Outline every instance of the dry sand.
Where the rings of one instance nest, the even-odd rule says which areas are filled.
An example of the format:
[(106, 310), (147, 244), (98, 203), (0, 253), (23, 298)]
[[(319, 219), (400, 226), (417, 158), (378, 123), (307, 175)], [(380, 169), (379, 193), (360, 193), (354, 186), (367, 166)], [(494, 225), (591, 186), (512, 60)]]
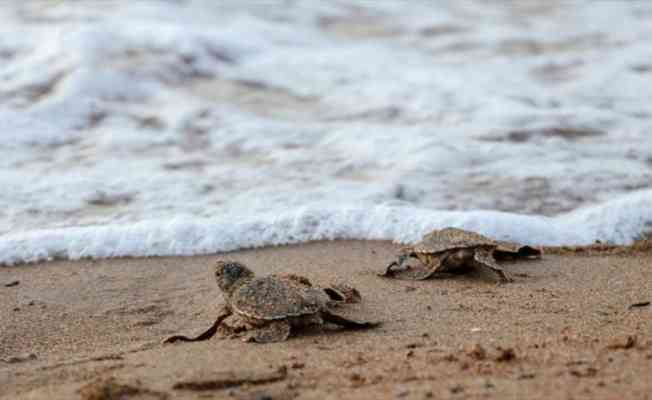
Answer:
[(579, 253), (569, 250), (546, 254), (543, 260), (505, 264), (517, 282), (498, 286), (492, 276), (477, 272), (453, 279), (412, 282), (383, 279), (374, 276), (394, 256), (397, 246), (388, 242), (338, 241), (235, 252), (226, 256), (244, 262), (260, 273), (292, 272), (306, 275), (319, 284), (345, 279), (362, 291), (363, 301), (355, 311), (384, 322), (381, 327), (366, 331), (318, 330), (301, 331), (285, 343), (258, 345), (216, 337), (206, 342), (162, 345), (160, 340), (174, 333), (194, 334), (209, 326), (221, 301), (209, 267), (221, 256), (126, 259), (49, 263), (0, 268), (0, 397), (14, 399), (65, 399), (90, 398), (103, 379), (114, 378), (105, 388), (123, 389), (124, 398), (163, 399), (241, 398), (245, 399), (452, 398), (539, 398), (652, 399), (652, 305), (630, 306), (652, 300), (652, 252), (648, 250), (594, 251)]

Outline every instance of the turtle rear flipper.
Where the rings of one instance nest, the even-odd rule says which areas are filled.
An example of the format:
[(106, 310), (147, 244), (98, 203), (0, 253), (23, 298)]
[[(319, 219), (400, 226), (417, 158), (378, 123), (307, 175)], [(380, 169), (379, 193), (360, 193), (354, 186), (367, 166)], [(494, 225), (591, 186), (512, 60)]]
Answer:
[(267, 343), (279, 342), (287, 340), (291, 331), (291, 324), (286, 320), (278, 320), (256, 329), (252, 330), (245, 336), (244, 341), (249, 342), (253, 342), (262, 344)]
[(537, 247), (526, 245), (521, 245), (516, 243), (500, 241), (493, 253), (495, 260), (514, 260), (519, 258), (526, 259), (534, 258), (538, 259), (542, 258), (543, 251)]
[(502, 283), (513, 282), (513, 279), (508, 276), (496, 262), (492, 254), (492, 250), (488, 249), (476, 249), (474, 256), (474, 262), (477, 266), (488, 269), (498, 276)]
[(322, 317), (325, 322), (327, 322), (351, 329), (364, 329), (376, 327), (380, 325), (380, 322), (362, 321), (352, 319), (333, 313), (329, 311), (322, 311)]
[(354, 287), (343, 283), (337, 283), (323, 289), (325, 293), (329, 296), (330, 300), (335, 304), (342, 303), (360, 303), (362, 299), (360, 292)]
[(207, 340), (213, 337), (216, 333), (220, 324), (229, 316), (231, 315), (231, 312), (224, 307), (211, 327), (199, 335), (195, 337), (190, 337), (179, 335), (172, 336), (168, 338), (163, 341), (164, 344), (180, 342), (189, 342), (202, 341)]

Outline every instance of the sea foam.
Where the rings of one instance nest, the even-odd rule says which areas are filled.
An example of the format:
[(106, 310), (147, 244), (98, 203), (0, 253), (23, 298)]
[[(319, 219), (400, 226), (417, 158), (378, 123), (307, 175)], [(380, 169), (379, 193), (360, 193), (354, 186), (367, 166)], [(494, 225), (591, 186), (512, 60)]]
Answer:
[(281, 7), (269, 2), (191, 1), (85, 2), (11, 2), (0, 11), (0, 264), (12, 264), (59, 258), (200, 254), (323, 239), (385, 239), (410, 244), (430, 229), (454, 225), (530, 244), (586, 244), (598, 240), (627, 244), (649, 231), (652, 178), (652, 96), (651, 73), (652, 5), (642, 2), (550, 2), (545, 6), (511, 3), (398, 1), (365, 2), (354, 8), (337, 1), (297, 2)]
[(514, 241), (534, 245), (575, 245), (590, 244), (597, 240), (608, 243), (630, 243), (643, 233), (652, 233), (652, 191), (648, 191), (552, 218), (522, 215), (491, 211), (436, 211), (414, 208), (378, 206), (370, 208), (305, 208), (292, 212), (268, 215), (234, 217), (230, 219), (209, 219), (177, 218), (167, 221), (144, 221), (128, 225), (112, 225), (42, 230), (0, 237), (0, 264), (9, 265), (21, 262), (33, 262), (46, 260), (140, 256), (194, 255), (224, 252), (240, 249), (289, 244), (320, 240), (349, 239), (390, 240), (402, 243), (414, 243), (431, 230), (451, 226), (473, 230), (498, 239)]

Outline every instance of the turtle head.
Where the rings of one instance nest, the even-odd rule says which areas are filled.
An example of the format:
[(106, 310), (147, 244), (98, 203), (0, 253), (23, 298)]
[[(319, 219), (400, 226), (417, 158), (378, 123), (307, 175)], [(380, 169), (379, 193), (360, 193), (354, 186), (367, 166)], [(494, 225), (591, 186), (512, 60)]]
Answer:
[(219, 287), (224, 293), (231, 293), (232, 290), (245, 280), (251, 279), (254, 275), (252, 271), (247, 268), (244, 264), (234, 261), (218, 261), (214, 268), (216, 280)]

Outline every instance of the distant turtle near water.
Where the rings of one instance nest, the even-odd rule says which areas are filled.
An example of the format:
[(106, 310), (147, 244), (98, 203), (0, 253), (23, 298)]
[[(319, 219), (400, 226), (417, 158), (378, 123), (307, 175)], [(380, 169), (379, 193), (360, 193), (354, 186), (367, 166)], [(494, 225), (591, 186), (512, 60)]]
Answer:
[(253, 272), (241, 263), (233, 261), (218, 261), (214, 271), (218, 286), (223, 292), (226, 304), (220, 311), (215, 322), (208, 330), (196, 337), (174, 336), (166, 339), (164, 343), (171, 343), (179, 341), (198, 341), (210, 339), (218, 330), (233, 336), (244, 336), (244, 340), (259, 343), (281, 342), (288, 338), (293, 328), (330, 323), (348, 328), (359, 329), (375, 327), (380, 323), (354, 320), (334, 313), (334, 308), (346, 303), (354, 303), (360, 300), (359, 292), (354, 288), (340, 283), (330, 288), (320, 288), (312, 285), (307, 278), (296, 275), (273, 275), (262, 277), (255, 277)]
[[(473, 266), (487, 269), (498, 276), (502, 283), (513, 281), (501, 268), (496, 261), (505, 259), (541, 257), (542, 251), (535, 247), (519, 245), (515, 243), (496, 241), (477, 233), (455, 228), (446, 228), (441, 230), (436, 230), (424, 236), (420, 242), (413, 246), (409, 246), (402, 249), (397, 261), (391, 262), (381, 276), (401, 279), (422, 280), (448, 273), (463, 273)], [(412, 257), (420, 261), (420, 267), (403, 266), (407, 260)]]

